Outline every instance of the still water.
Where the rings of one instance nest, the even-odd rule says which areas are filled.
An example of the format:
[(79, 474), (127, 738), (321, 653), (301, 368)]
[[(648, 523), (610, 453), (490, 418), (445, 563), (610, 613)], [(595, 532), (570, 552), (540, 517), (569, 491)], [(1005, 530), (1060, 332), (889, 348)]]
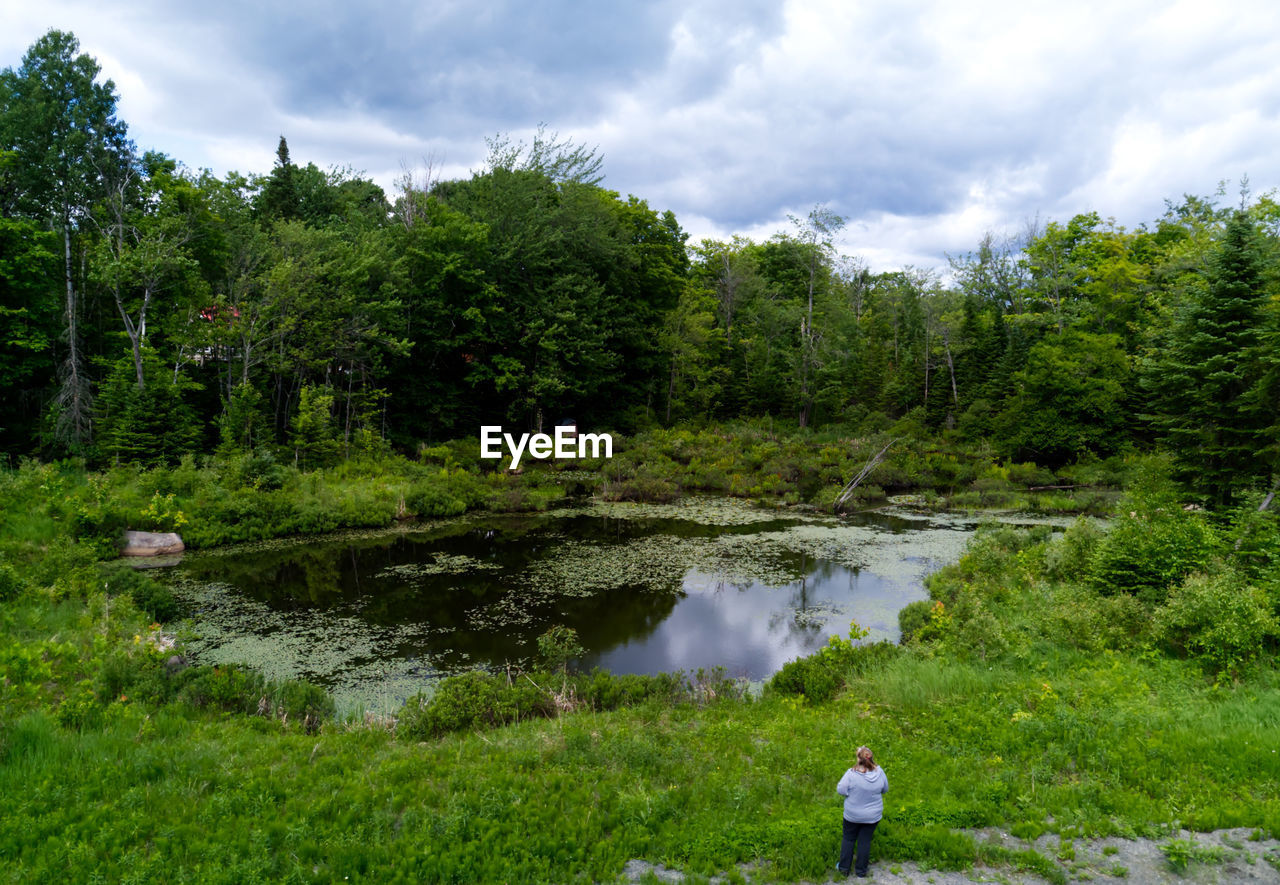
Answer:
[(924, 576), (958, 557), (977, 523), (965, 518), (884, 510), (847, 518), (762, 509), (734, 500), (695, 499), (672, 505), (597, 504), (529, 516), (468, 516), (392, 531), (240, 546), (187, 557), (172, 576), (175, 590), (192, 611), (188, 646), (198, 662), (247, 662), (274, 678), (304, 677), (328, 686), (342, 706), (388, 711), (441, 675), (477, 666), (498, 668), (534, 657), (537, 636), (556, 623), (575, 628), (586, 651), (578, 665), (628, 674), (724, 667), (730, 676), (765, 680), (787, 661), (820, 648), (831, 635), (847, 635), (852, 620), (871, 631), (871, 639), (897, 639), (897, 610), (925, 596)]

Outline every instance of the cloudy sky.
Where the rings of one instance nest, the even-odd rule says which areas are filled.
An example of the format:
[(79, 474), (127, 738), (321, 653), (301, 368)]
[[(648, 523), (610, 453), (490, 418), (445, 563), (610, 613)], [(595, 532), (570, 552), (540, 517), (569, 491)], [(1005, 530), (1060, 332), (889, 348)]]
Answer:
[(1231, 202), (1245, 173), (1256, 193), (1280, 185), (1280, 9), (1274, 2), (1037, 2), (683, 0), (615, 3), (524, 0), (390, 0), (384, 3), (306, 2), (122, 3), (0, 0), (0, 67), (17, 66), (27, 47), (50, 27), (73, 31), (118, 87), (121, 113), (140, 149), (159, 149), (196, 168), (269, 172), (279, 134), (287, 135), (294, 161), (355, 167), (389, 189), (403, 167), (431, 158), (443, 177), (463, 176), (484, 164), (485, 138), (503, 132), (527, 141), (540, 122), (604, 156), (605, 186), (674, 212), (694, 238), (740, 233), (763, 239), (822, 202), (850, 220), (839, 245), (877, 270), (937, 266), (974, 248), (983, 231), (1016, 235), (1030, 219), (1063, 219), (1091, 209), (1128, 227), (1159, 217), (1166, 198), (1211, 193), (1226, 179)]

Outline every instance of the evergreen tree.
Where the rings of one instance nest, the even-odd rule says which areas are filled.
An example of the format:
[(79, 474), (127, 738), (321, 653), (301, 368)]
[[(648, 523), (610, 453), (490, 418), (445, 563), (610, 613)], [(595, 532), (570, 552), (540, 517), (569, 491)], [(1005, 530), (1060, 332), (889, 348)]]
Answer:
[(261, 192), (259, 208), (261, 213), (265, 218), (281, 219), (294, 219), (299, 217), (301, 204), (296, 169), (291, 160), (286, 137), (281, 134), (277, 150), (277, 161), (270, 177), (266, 179)]
[(1228, 507), (1239, 490), (1255, 483), (1264, 469), (1256, 454), (1264, 447), (1263, 432), (1269, 418), (1246, 396), (1257, 383), (1263, 367), (1259, 347), (1261, 327), (1260, 309), (1263, 302), (1262, 264), (1256, 227), (1244, 212), (1237, 212), (1228, 222), (1209, 269), (1205, 286), (1193, 292), (1176, 319), (1166, 345), (1149, 363), (1143, 380), (1154, 409), (1153, 422), (1174, 454), (1182, 479), (1216, 505)]

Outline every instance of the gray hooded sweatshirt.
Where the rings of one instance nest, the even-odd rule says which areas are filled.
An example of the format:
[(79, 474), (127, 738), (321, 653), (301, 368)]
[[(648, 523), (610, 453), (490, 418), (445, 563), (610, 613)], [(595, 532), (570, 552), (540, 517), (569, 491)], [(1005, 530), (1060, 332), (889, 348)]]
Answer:
[(860, 772), (853, 768), (848, 769), (837, 785), (837, 793), (845, 797), (843, 815), (844, 819), (854, 823), (874, 823), (879, 821), (883, 814), (883, 795), (888, 789), (888, 781), (882, 767), (878, 767), (868, 772)]

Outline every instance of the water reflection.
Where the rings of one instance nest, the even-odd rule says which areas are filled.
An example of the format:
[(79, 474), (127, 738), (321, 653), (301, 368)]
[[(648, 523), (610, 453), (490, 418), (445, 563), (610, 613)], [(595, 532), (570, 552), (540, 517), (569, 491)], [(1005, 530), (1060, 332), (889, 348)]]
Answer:
[(845, 635), (853, 618), (877, 639), (897, 639), (896, 611), (924, 595), (923, 578), (943, 562), (956, 558), (974, 526), (903, 519), (892, 515), (866, 516), (857, 521), (799, 516), (720, 524), (672, 517), (667, 511), (648, 519), (642, 508), (621, 519), (586, 510), (553, 515), (462, 519), (418, 532), (291, 544), (191, 557), (179, 568), (174, 588), (195, 608), (195, 657), (210, 662), (246, 660), (276, 677), (299, 675), (328, 684), (340, 697), (366, 699), (373, 688), (404, 696), (423, 680), (478, 664), (497, 668), (535, 656), (537, 636), (556, 623), (574, 628), (587, 652), (580, 664), (621, 672), (650, 673), (724, 666), (730, 675), (766, 679), (787, 661), (820, 648), (830, 635)]
[(906, 579), (893, 579), (826, 561), (810, 559), (808, 572), (798, 582), (778, 587), (756, 581), (734, 582), (695, 571), (685, 576), (681, 597), (667, 617), (647, 636), (633, 636), (589, 656), (586, 662), (617, 672), (654, 673), (668, 670), (725, 667), (729, 675), (758, 680), (767, 678), (788, 661), (820, 649), (831, 635), (846, 635), (851, 619), (872, 631), (872, 639), (897, 639), (896, 613), (911, 600), (926, 598), (921, 582), (933, 564), (921, 560), (919, 573)]

